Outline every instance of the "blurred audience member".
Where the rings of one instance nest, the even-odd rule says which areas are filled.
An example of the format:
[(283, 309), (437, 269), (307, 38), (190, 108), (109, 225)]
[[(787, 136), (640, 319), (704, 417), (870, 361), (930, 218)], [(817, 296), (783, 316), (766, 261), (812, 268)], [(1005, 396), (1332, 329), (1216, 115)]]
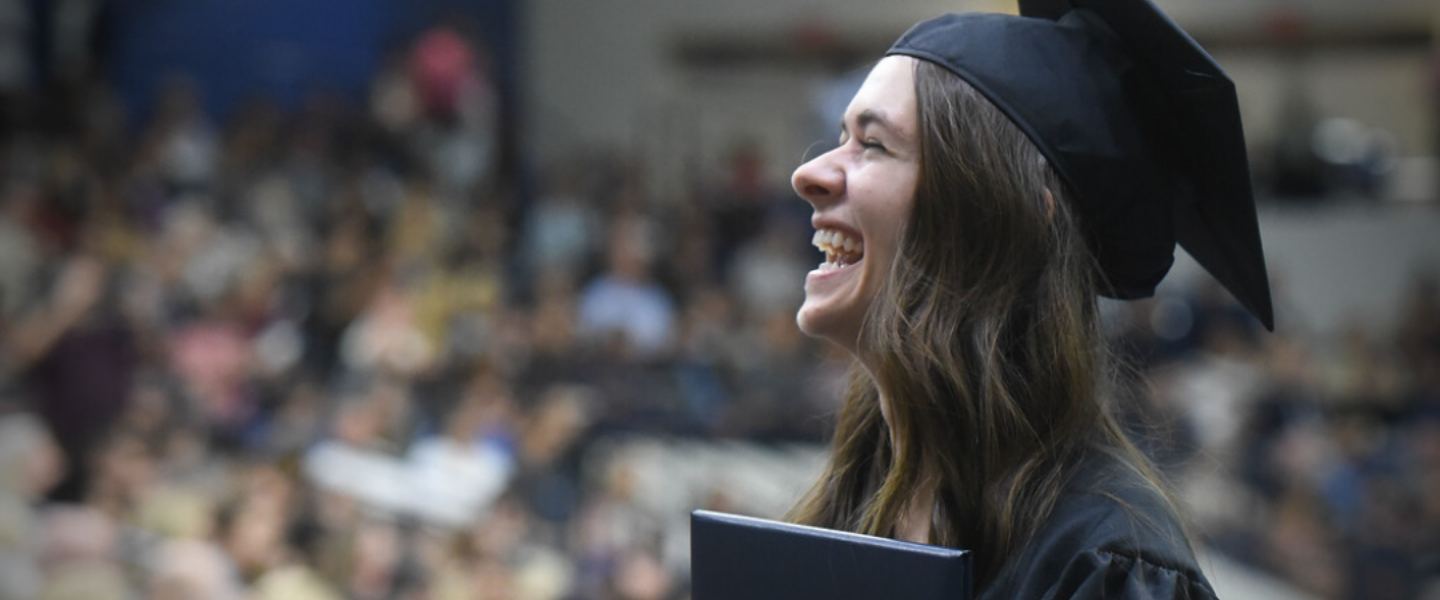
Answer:
[(670, 349), (674, 333), (674, 304), (668, 293), (654, 281), (652, 273), (655, 245), (650, 224), (638, 216), (619, 219), (612, 225), (607, 252), (607, 269), (584, 288), (579, 298), (577, 326), (580, 334), (608, 354), (639, 359), (654, 359)]

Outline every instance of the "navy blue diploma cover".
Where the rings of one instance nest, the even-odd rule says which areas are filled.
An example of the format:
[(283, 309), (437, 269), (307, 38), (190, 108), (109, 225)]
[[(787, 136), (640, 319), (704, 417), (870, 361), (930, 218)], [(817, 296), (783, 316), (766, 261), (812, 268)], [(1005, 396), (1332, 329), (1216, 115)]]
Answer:
[(692, 511), (691, 519), (692, 600), (971, 600), (971, 556), (966, 551), (707, 511)]

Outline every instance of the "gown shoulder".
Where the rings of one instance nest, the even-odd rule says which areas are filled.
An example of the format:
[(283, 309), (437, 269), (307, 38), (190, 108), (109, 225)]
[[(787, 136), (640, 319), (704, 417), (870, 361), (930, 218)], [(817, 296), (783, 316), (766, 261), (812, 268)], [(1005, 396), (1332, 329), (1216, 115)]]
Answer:
[(1086, 460), (1054, 508), (1049, 518), (979, 598), (983, 600), (1213, 600), (1216, 595), (1197, 564), (1178, 516), (1154, 485), (1115, 458), (1097, 457)]

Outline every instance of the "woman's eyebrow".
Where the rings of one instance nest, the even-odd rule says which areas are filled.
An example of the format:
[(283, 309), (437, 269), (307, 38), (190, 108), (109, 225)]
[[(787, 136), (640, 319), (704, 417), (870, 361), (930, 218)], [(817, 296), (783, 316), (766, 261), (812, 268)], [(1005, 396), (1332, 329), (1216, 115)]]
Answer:
[(857, 117), (857, 123), (861, 128), (865, 128), (871, 125), (877, 125), (893, 133), (898, 133), (898, 131), (891, 122), (884, 114), (872, 109), (868, 109), (861, 112)]

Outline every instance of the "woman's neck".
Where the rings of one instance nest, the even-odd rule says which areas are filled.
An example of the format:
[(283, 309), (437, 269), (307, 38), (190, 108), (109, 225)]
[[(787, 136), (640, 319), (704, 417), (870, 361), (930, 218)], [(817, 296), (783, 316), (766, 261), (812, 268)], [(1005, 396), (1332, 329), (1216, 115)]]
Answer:
[(929, 544), (930, 540), (935, 501), (935, 497), (930, 485), (922, 485), (918, 493), (913, 496), (909, 501), (897, 524), (896, 538), (906, 541)]
[[(915, 487), (916, 492), (908, 501), (896, 525), (895, 535), (898, 539), (920, 543), (929, 543), (934, 511), (936, 486), (929, 478), (922, 475), (922, 481)], [(888, 401), (882, 394), (879, 398), (882, 416), (887, 428), (893, 452), (898, 433), (891, 420)], [(922, 474), (926, 471), (922, 464)]]

